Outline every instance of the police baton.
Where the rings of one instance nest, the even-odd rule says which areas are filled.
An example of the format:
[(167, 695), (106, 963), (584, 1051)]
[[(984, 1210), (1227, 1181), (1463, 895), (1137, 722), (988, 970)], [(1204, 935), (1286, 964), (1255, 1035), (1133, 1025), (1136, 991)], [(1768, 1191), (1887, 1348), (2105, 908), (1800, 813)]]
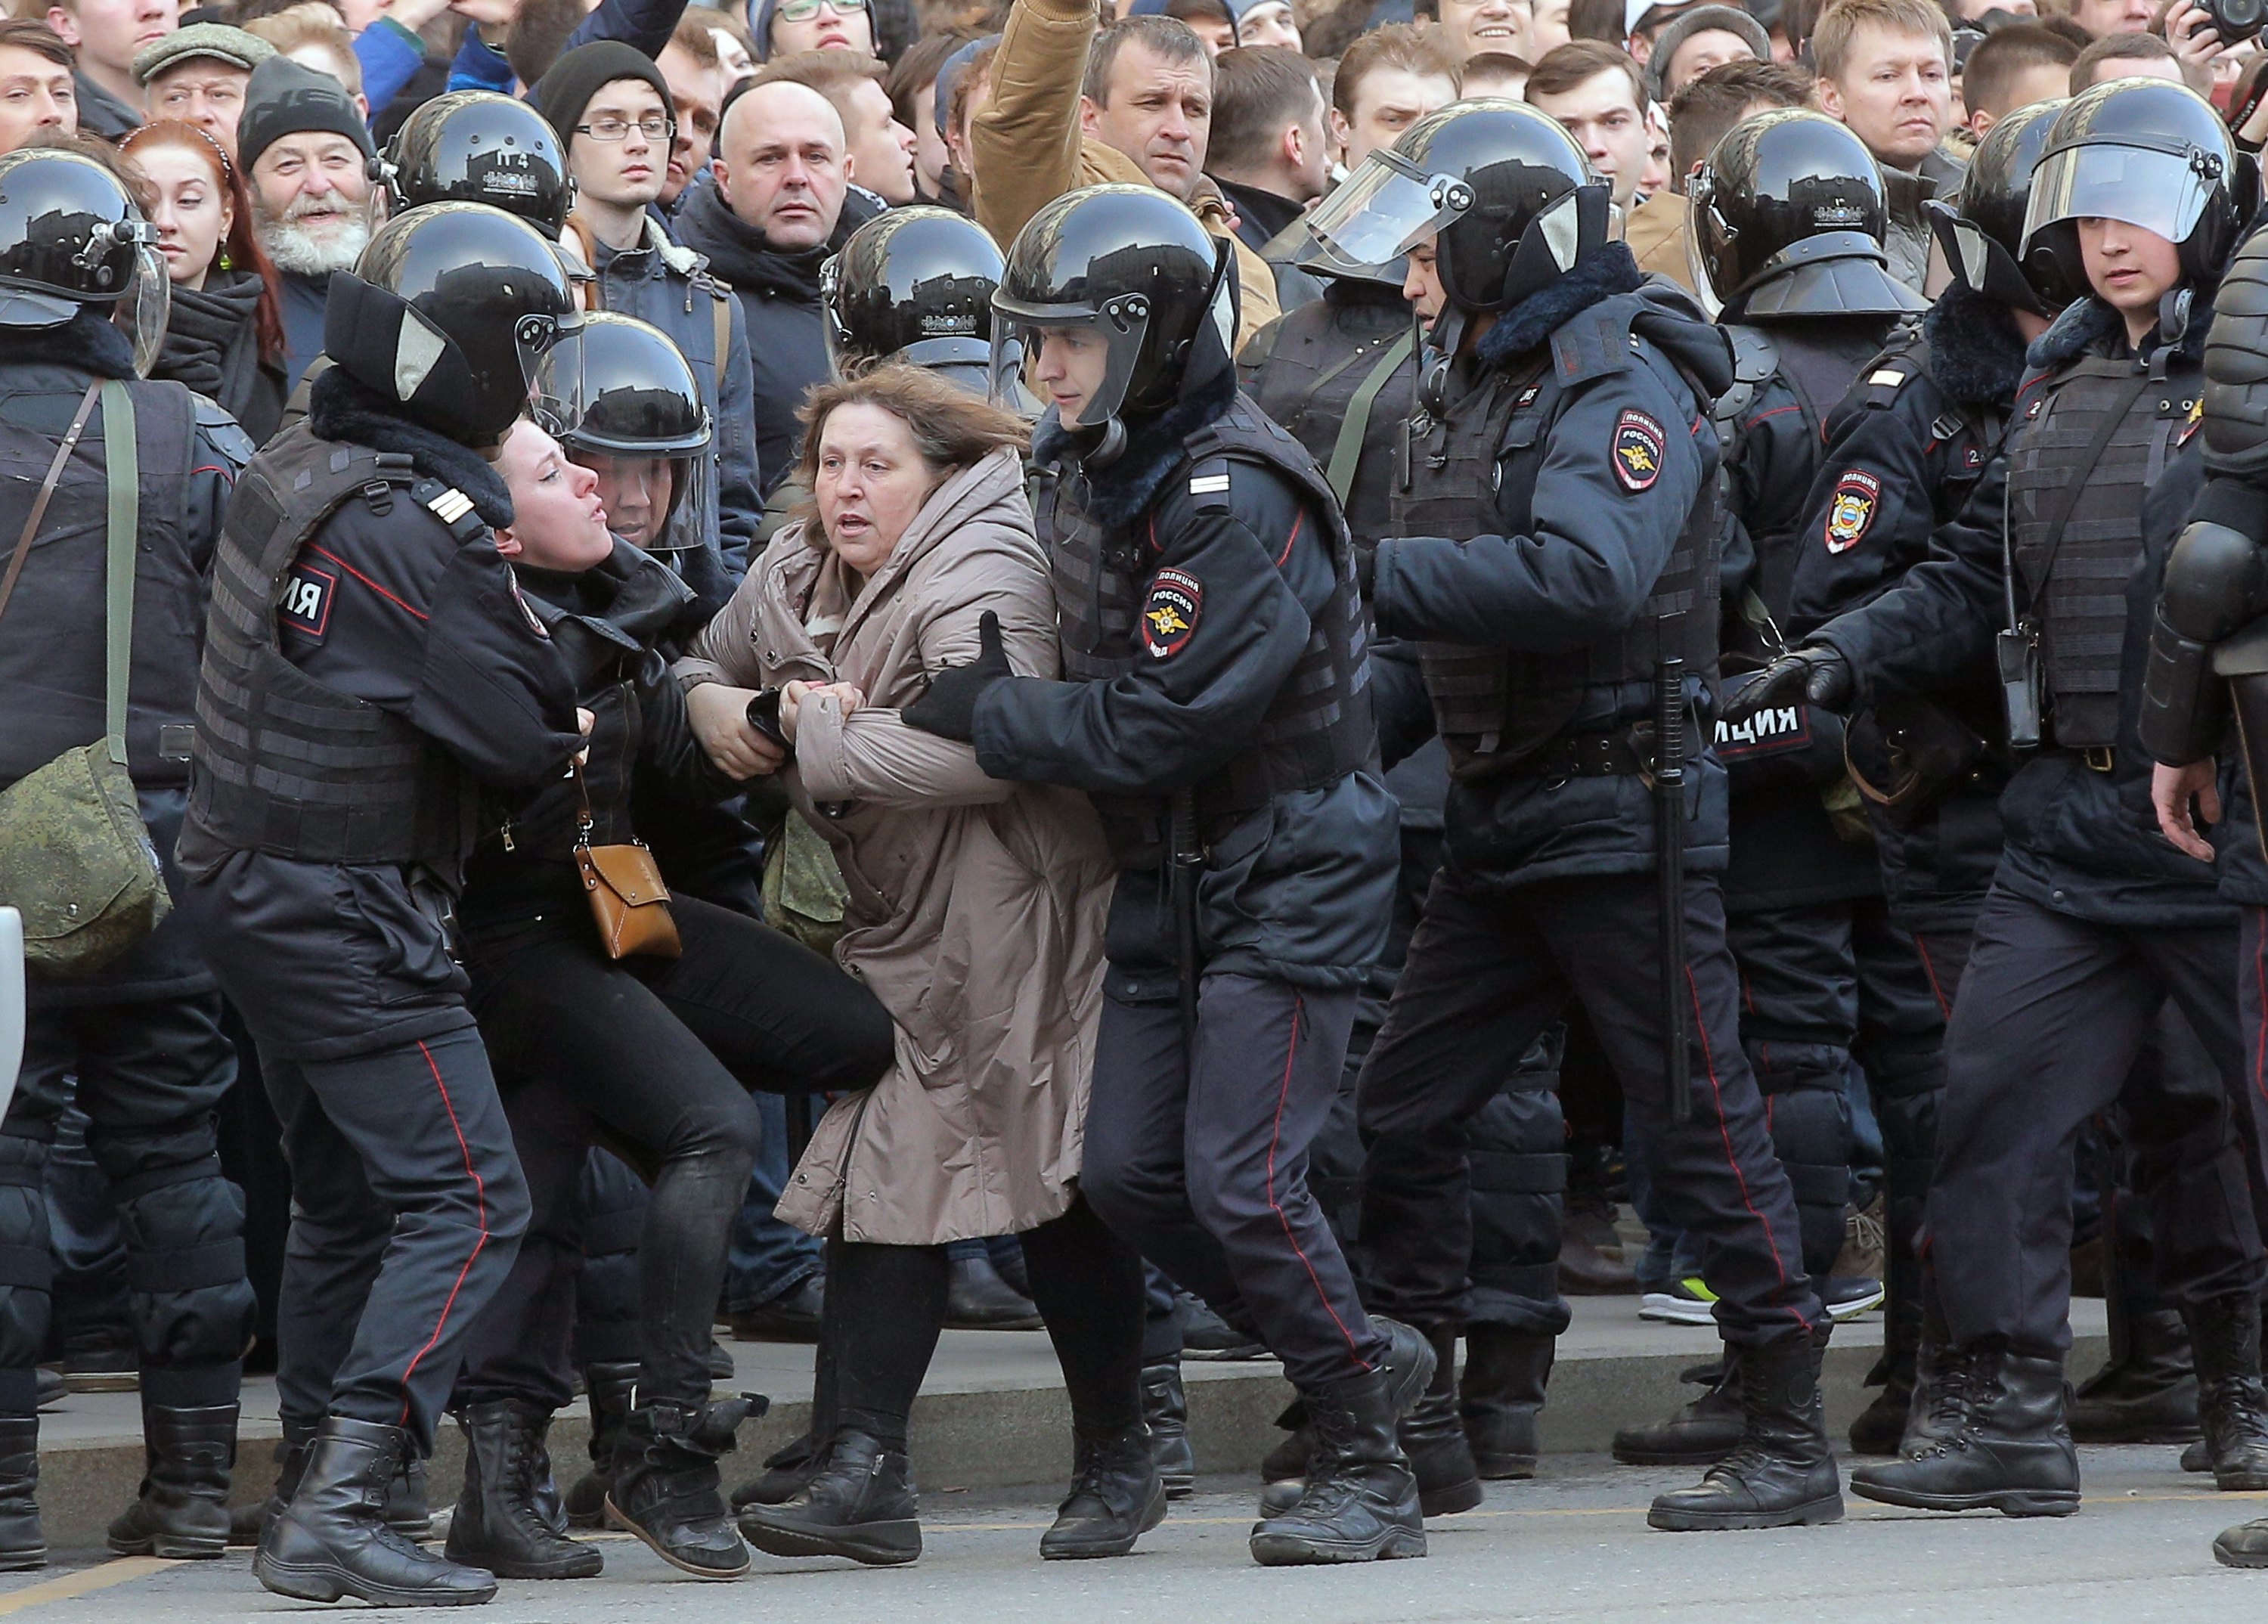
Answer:
[[(1684, 869), (1685, 703), (1683, 656), (1665, 653), (1658, 663), (1655, 693), (1653, 790), (1655, 802), (1661, 967), (1661, 1011), (1670, 1114), (1673, 1123), (1681, 1126), (1691, 1121), (1690, 1062), (1683, 986), (1686, 946), (1683, 889)], [(1657, 621), (1659, 645), (1665, 650), (1675, 647), (1680, 616), (1668, 614)]]
[(1184, 788), (1170, 797), (1168, 890), (1174, 921), (1179, 977), (1179, 1000), (1185, 1066), (1193, 1067), (1197, 1017), (1199, 960), (1197, 916), (1197, 879), (1204, 860), (1196, 835), (1193, 793)]

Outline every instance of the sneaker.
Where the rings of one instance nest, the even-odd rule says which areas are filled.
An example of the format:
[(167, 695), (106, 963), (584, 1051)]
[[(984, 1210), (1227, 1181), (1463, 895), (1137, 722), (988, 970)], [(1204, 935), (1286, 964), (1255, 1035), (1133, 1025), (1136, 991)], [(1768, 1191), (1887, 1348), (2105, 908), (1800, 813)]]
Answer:
[(1852, 1320), (1880, 1307), (1885, 1300), (1885, 1288), (1880, 1280), (1868, 1277), (1830, 1276), (1822, 1284), (1821, 1294), (1822, 1304), (1831, 1319), (1838, 1323)]
[[(1718, 1297), (1699, 1276), (1688, 1276), (1660, 1289), (1646, 1291), (1641, 1298), (1640, 1318), (1682, 1325), (1707, 1325), (1714, 1324), (1712, 1308)], [(1880, 1302), (1879, 1287), (1874, 1301)]]
[(1852, 1278), (1880, 1278), (1885, 1274), (1887, 1240), (1884, 1215), (1885, 1198), (1878, 1193), (1871, 1203), (1864, 1208), (1846, 1208), (1844, 1246), (1831, 1272), (1834, 1276)]

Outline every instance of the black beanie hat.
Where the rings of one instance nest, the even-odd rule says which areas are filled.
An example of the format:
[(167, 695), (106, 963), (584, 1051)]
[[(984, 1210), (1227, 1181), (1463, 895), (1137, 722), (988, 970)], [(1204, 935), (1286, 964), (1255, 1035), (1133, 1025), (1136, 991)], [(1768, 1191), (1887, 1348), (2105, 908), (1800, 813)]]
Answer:
[(581, 122), (589, 102), (604, 85), (621, 79), (639, 79), (652, 85), (674, 122), (676, 108), (667, 82), (655, 62), (631, 46), (620, 41), (602, 40), (585, 43), (561, 55), (529, 92), (528, 99), (558, 134), (563, 151), (571, 148), (575, 125)]
[(239, 166), (247, 173), (269, 145), (285, 136), (311, 131), (334, 132), (353, 140), (371, 163), (378, 158), (374, 141), (350, 94), (335, 76), (306, 67), (280, 54), (261, 62), (251, 73), (238, 127)]

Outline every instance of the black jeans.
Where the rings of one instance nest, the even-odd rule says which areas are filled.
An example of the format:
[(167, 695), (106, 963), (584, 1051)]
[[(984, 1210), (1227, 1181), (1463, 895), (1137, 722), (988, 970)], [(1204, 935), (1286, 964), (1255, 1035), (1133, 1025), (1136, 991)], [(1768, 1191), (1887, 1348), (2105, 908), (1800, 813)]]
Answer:
[(693, 1405), (708, 1397), (707, 1353), (723, 1277), (728, 1234), (760, 1143), (759, 1116), (747, 1091), (814, 1092), (865, 1089), (878, 1081), (894, 1060), (893, 1022), (873, 994), (824, 958), (744, 916), (681, 896), (670, 903), (684, 949), (680, 958), (607, 959), (580, 897), (567, 897), (559, 911), (513, 928), (472, 933), (465, 949), (475, 1010), (491, 1055), (533, 1200), (534, 1219), (512, 1274), (475, 1328), (457, 1397), (468, 1404), (513, 1396), (555, 1409), (567, 1405), (573, 1277), (582, 1264), (574, 1195), (590, 1144), (602, 1140), (651, 1185), (640, 1244), (641, 1399)]
[[(948, 1265), (946, 1248), (836, 1242), (829, 1244), (824, 1339), (832, 1354), (833, 1378), (814, 1399), (814, 1436), (824, 1442), (846, 1430), (864, 1431), (891, 1448), (904, 1449), (910, 1408), (935, 1349), (946, 1306)], [(1032, 1288), (1061, 1365), (1078, 1434), (1107, 1437), (1141, 1425), (1139, 1386), (1145, 1306), (1143, 1265), (1138, 1254), (1099, 1220), (1082, 1197), (1064, 1214), (1020, 1234)]]

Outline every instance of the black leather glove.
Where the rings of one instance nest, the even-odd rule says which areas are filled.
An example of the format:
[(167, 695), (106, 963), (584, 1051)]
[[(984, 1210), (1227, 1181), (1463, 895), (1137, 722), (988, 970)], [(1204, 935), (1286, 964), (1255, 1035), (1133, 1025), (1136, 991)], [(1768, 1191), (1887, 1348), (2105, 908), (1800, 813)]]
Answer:
[(1728, 698), (1719, 720), (1735, 725), (1771, 706), (1807, 704), (1840, 713), (1852, 695), (1854, 683), (1849, 663), (1839, 653), (1826, 646), (1808, 646), (1786, 652), (1772, 660), (1756, 677)]
[(1013, 675), (1003, 646), (998, 615), (989, 609), (981, 616), (979, 629), (980, 649), (976, 659), (969, 664), (946, 668), (935, 674), (923, 697), (901, 711), (902, 719), (909, 727), (957, 742), (974, 742), (974, 711), (983, 693), (993, 684)]

